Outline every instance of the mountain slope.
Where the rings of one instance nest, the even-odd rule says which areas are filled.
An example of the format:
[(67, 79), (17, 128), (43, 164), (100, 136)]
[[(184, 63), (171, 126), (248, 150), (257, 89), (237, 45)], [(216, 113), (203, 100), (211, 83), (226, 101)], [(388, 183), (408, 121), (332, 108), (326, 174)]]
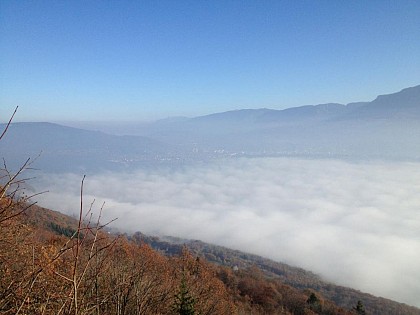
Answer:
[(372, 159), (387, 159), (420, 160), (420, 85), (392, 94), (379, 96), (371, 102), (352, 103), (347, 105), (335, 104), (310, 105), (282, 110), (260, 109), (238, 110), (192, 118), (182, 118), (161, 120), (154, 123), (142, 125), (136, 136), (119, 136), (47, 123), (16, 123), (11, 125), (7, 135), (0, 144), (0, 150), (8, 163), (16, 162), (14, 167), (21, 165), (23, 157), (34, 157), (41, 155), (35, 166), (43, 171), (88, 173), (104, 170), (130, 170), (137, 167), (174, 166), (190, 161), (208, 161), (208, 159), (244, 156), (295, 156), (313, 158)]
[[(180, 255), (185, 245), (195, 256), (200, 257), (219, 266), (234, 267), (246, 272), (256, 267), (264, 274), (266, 281), (275, 280), (299, 290), (309, 290), (332, 301), (344, 309), (351, 309), (359, 299), (364, 303), (368, 314), (393, 314), (420, 315), (420, 309), (392, 301), (388, 299), (380, 298), (353, 289), (335, 285), (324, 281), (311, 272), (267, 259), (262, 257), (198, 241), (184, 240), (171, 237), (163, 239), (148, 236), (138, 232), (128, 238), (139, 244), (144, 243), (148, 244), (156, 250), (169, 256)], [(33, 206), (23, 216), (24, 222), (40, 230), (68, 237), (77, 230), (78, 220), (45, 208)], [(44, 240), (49, 238), (43, 235)]]
[(420, 119), (420, 86), (413, 87), (407, 88), (397, 93), (381, 95), (371, 102), (363, 105), (350, 112), (346, 118), (373, 119), (387, 119), (391, 120), (408, 119)]
[(340, 286), (324, 281), (318, 276), (309, 271), (278, 262), (255, 255), (210, 244), (195, 240), (185, 240), (169, 237), (162, 239), (145, 235), (141, 233), (135, 233), (131, 238), (137, 242), (144, 242), (156, 249), (170, 255), (179, 254), (185, 245), (193, 254), (204, 258), (211, 262), (221, 265), (244, 269), (256, 266), (269, 278), (279, 279), (284, 283), (298, 289), (310, 289), (320, 293), (326, 298), (332, 301), (345, 309), (350, 309), (354, 306), (354, 302), (360, 300), (366, 307), (367, 314), (374, 314), (378, 315), (391, 314), (420, 314), (420, 309), (380, 297), (376, 297), (370, 294), (346, 287)]
[(124, 169), (127, 164), (141, 164), (145, 162), (155, 161), (163, 154), (170, 155), (173, 149), (170, 145), (164, 145), (158, 141), (138, 136), (115, 136), (96, 131), (90, 131), (48, 123), (13, 123), (0, 143), (0, 149), (6, 161), (17, 161), (15, 167), (20, 166), (22, 157), (32, 157), (41, 156), (36, 163), (36, 167), (44, 171), (67, 172), (76, 172), (85, 171), (89, 172), (101, 170), (115, 170)]
[[(134, 242), (140, 244), (145, 243), (151, 246), (156, 250), (170, 257), (182, 254), (185, 245), (194, 256), (200, 257), (219, 266), (234, 267), (240, 271), (255, 273), (262, 272), (265, 280), (259, 280), (266, 285), (271, 285), (270, 281), (274, 280), (294, 288), (295, 292), (315, 292), (318, 296), (322, 296), (345, 309), (351, 309), (360, 300), (365, 306), (368, 314), (397, 314), (416, 315), (420, 314), (420, 309), (387, 299), (381, 298), (349, 288), (335, 285), (324, 281), (316, 275), (308, 271), (243, 252), (209, 244), (199, 241), (186, 240), (170, 237), (163, 239), (148, 236), (138, 232), (128, 237)], [(40, 238), (47, 241), (51, 238), (47, 233), (52, 233), (66, 237), (70, 237), (77, 229), (78, 221), (58, 212), (35, 206), (33, 206), (24, 213), (23, 218), (25, 224), (37, 229)], [(220, 276), (224, 276), (226, 271), (221, 270)]]
[(345, 105), (332, 103), (330, 104), (310, 105), (282, 110), (259, 109), (238, 110), (198, 117), (182, 121), (152, 125), (143, 134), (163, 142), (181, 145), (188, 149), (195, 148), (204, 152), (221, 151), (232, 154), (247, 155), (271, 155), (317, 157), (355, 158), (420, 159), (420, 85), (392, 94), (380, 96), (371, 102), (362, 102)]

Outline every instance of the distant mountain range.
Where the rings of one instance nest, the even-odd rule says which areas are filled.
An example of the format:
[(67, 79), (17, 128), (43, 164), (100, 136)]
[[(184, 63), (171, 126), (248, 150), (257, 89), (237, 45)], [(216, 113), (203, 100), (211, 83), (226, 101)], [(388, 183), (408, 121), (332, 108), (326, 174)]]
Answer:
[(230, 154), (299, 156), (316, 157), (361, 158), (397, 158), (420, 159), (420, 85), (394, 94), (380, 96), (371, 102), (353, 103), (346, 105), (332, 103), (317, 105), (310, 105), (282, 110), (259, 109), (253, 110), (248, 109), (232, 111), (177, 121), (159, 121), (144, 129), (141, 135), (159, 140), (163, 142), (193, 147), (203, 151), (222, 151)]
[[(210, 159), (243, 156), (295, 156), (308, 158), (389, 159), (420, 160), (420, 85), (405, 89), (397, 93), (379, 96), (371, 102), (350, 103), (346, 105), (333, 103), (316, 105), (309, 105), (282, 110), (262, 109), (248, 109), (231, 111), (192, 118), (179, 117), (161, 120), (147, 124), (138, 124), (127, 126), (126, 133), (132, 134), (127, 136), (113, 135), (102, 132), (69, 127), (48, 123), (15, 123), (11, 126), (7, 135), (0, 144), (1, 156), (17, 165), (26, 157), (33, 157), (42, 154), (35, 165), (46, 171), (73, 171), (80, 172), (106, 170), (119, 170), (134, 167), (152, 167), (158, 165), (177, 165), (190, 161), (206, 161)], [(112, 130), (112, 125), (84, 125), (85, 128), (96, 128), (106, 131)], [(124, 133), (123, 127), (118, 131)]]
[(36, 160), (34, 166), (45, 171), (60, 172), (92, 172), (104, 170), (112, 170), (124, 168), (137, 162), (149, 163), (160, 156), (169, 155), (172, 150), (169, 146), (152, 139), (139, 136), (120, 136), (110, 135), (102, 132), (85, 130), (49, 123), (14, 123), (10, 127), (6, 135), (0, 143), (0, 151), (5, 159), (12, 167), (16, 167), (29, 157)]

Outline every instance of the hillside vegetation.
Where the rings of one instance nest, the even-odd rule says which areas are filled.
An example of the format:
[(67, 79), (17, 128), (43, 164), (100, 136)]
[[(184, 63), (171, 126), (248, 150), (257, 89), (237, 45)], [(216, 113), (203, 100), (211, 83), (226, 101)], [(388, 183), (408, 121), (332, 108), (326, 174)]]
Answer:
[[(279, 277), (275, 272), (267, 273), (267, 264), (258, 263), (255, 256), (250, 257), (246, 254), (196, 242), (187, 243), (191, 250), (179, 244), (170, 243), (174, 252), (164, 254), (146, 244), (147, 240), (135, 234), (129, 241), (126, 237), (113, 235), (104, 231), (104, 226), (96, 221), (89, 220), (90, 214), (82, 216), (82, 225), (76, 219), (33, 205), (17, 216), (10, 217), (26, 208), (26, 203), (14, 203), (3, 197), (0, 244), (0, 265), (2, 277), (0, 282), (0, 314), (7, 314), (364, 314), (355, 310), (358, 300), (353, 300), (356, 296), (347, 293), (353, 290), (330, 285), (338, 298), (351, 300), (351, 307), (340, 307), (326, 297), (322, 286), (318, 285), (319, 290), (309, 288), (311, 284), (292, 286), (290, 276)], [(420, 310), (387, 300), (361, 294), (356, 297), (365, 297), (366, 314), (420, 314)], [(295, 277), (303, 283), (309, 272), (296, 268)], [(221, 257), (224, 252), (224, 263), (213, 264), (201, 257)], [(237, 262), (240, 268), (233, 268), (226, 265)]]
[[(16, 213), (20, 212), (25, 205), (16, 205), (11, 201), (3, 198), (1, 206), (0, 265), (0, 313), (5, 314), (182, 314), (181, 309), (189, 305), (196, 314), (234, 314), (236, 309), (225, 285), (216, 277), (216, 271), (206, 262), (198, 260), (185, 250), (180, 256), (170, 258), (163, 256), (146, 245), (137, 245), (121, 237), (110, 236), (102, 231), (103, 226), (82, 214), (83, 223), (62, 226), (60, 222), (67, 222), (63, 217), (35, 206), (31, 206), (26, 214), (12, 217)], [(50, 221), (44, 221), (39, 225), (34, 224), (33, 218), (41, 212), (44, 219), (50, 217)]]
[(191, 253), (217, 265), (236, 267), (240, 270), (256, 270), (263, 275), (265, 279), (274, 279), (282, 283), (301, 290), (311, 290), (318, 293), (344, 309), (352, 309), (356, 301), (362, 300), (367, 314), (420, 314), (420, 309), (413, 307), (387, 299), (379, 297), (350, 288), (333, 284), (325, 281), (315, 274), (309, 271), (255, 255), (227, 248), (206, 243), (196, 240), (185, 240), (171, 237), (161, 238), (148, 236), (138, 232), (131, 236), (131, 239), (138, 243), (147, 243), (155, 249), (168, 255), (175, 255), (181, 252), (185, 245)]

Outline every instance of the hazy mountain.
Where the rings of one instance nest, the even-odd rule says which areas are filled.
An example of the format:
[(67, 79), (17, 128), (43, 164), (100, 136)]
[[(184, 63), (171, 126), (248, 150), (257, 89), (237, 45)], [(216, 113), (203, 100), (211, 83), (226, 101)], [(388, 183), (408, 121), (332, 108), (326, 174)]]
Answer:
[(371, 102), (364, 102), (350, 103), (346, 105), (336, 103), (332, 103), (315, 105), (308, 105), (280, 110), (261, 109), (251, 110), (238, 110), (204, 116), (190, 119), (193, 121), (229, 121), (232, 123), (244, 121), (256, 123), (277, 122), (284, 122), (295, 123), (306, 119), (323, 121), (327, 121), (335, 119), (352, 119), (356, 118), (371, 119), (381, 119), (386, 118), (391, 120), (405, 118), (409, 119), (420, 118), (420, 85), (414, 87), (406, 88), (399, 92), (385, 95), (381, 95)]
[(369, 103), (366, 103), (349, 112), (347, 118), (372, 119), (386, 119), (390, 120), (407, 119), (420, 119), (420, 86), (407, 88), (397, 93), (379, 96), (373, 101)]
[(0, 143), (1, 154), (11, 167), (19, 167), (26, 158), (35, 158), (39, 155), (34, 166), (45, 171), (71, 172), (124, 169), (129, 164), (140, 165), (158, 161), (163, 154), (170, 155), (174, 148), (154, 140), (138, 136), (115, 136), (96, 131), (90, 131), (48, 123), (14, 123), (10, 127), (6, 135)]
[[(11, 126), (9, 132), (0, 145), (0, 149), (8, 163), (16, 162), (16, 166), (22, 164), (22, 157), (34, 157), (41, 153), (41, 157), (35, 166), (47, 171), (79, 171), (116, 170), (134, 167), (147, 167), (163, 164), (172, 166), (187, 161), (204, 161), (215, 158), (238, 156), (283, 156), (328, 157), (351, 159), (370, 158), (420, 160), (420, 85), (392, 94), (379, 96), (371, 102), (361, 102), (344, 105), (335, 103), (304, 106), (282, 110), (262, 109), (248, 109), (231, 111), (192, 118), (179, 117), (160, 120), (153, 123), (136, 125), (130, 124), (129, 129), (137, 135), (123, 136), (112, 135), (97, 131), (90, 131), (48, 123), (16, 123)], [(104, 123), (100, 129), (112, 128)]]
[(316, 105), (309, 105), (281, 110), (259, 109), (248, 109), (231, 111), (193, 118), (187, 120), (162, 122), (151, 125), (141, 134), (161, 141), (209, 152), (215, 151), (233, 154), (270, 155), (329, 156), (347, 158), (373, 158), (420, 159), (420, 122), (420, 85), (392, 94), (380, 96), (371, 102), (352, 103), (347, 105), (333, 103)]

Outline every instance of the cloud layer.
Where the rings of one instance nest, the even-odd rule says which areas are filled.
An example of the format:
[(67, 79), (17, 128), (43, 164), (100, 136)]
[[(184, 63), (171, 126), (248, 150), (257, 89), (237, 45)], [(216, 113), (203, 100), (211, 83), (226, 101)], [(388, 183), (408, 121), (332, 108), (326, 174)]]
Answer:
[[(328, 160), (307, 160), (275, 158), (232, 160), (173, 171), (139, 171), (132, 173), (109, 173), (88, 177), (85, 182), (85, 201), (96, 199), (101, 203), (105, 201), (105, 214), (107, 219), (118, 218), (114, 226), (126, 230), (196, 239), (250, 252), (311, 270), (334, 282), (413, 305), (420, 306), (420, 208), (420, 163), (375, 162), (354, 163)], [(47, 188), (50, 192), (40, 196), (40, 204), (70, 214), (78, 212), (80, 175), (69, 174), (64, 176), (40, 178), (40, 188)]]

